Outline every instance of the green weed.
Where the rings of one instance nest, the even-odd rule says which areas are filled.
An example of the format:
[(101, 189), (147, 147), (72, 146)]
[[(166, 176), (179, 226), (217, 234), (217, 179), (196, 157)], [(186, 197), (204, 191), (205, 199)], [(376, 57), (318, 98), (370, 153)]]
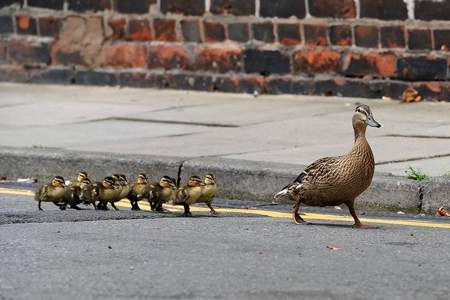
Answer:
[(408, 179), (416, 180), (417, 181), (421, 181), (425, 180), (429, 178), (429, 176), (428, 176), (419, 170), (417, 170), (411, 167), (408, 168), (410, 169), (405, 171), (405, 172), (407, 175)]

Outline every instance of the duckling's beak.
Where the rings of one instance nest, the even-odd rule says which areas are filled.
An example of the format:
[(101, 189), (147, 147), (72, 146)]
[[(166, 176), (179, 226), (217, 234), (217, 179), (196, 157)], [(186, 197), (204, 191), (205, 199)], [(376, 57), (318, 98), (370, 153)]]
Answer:
[(376, 121), (373, 117), (372, 115), (369, 115), (367, 120), (367, 124), (372, 127), (380, 128), (381, 126), (381, 124)]

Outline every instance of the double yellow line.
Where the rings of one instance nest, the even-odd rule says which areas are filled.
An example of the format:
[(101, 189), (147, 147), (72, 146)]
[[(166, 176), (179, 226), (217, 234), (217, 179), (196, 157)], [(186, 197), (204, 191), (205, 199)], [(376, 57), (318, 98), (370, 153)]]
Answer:
[[(423, 221), (407, 219), (370, 218), (361, 218), (361, 221), (365, 223), (383, 225), (394, 225), (433, 228), (450, 229), (450, 222), (444, 223), (429, 221)], [(290, 213), (278, 211), (255, 209), (223, 208), (216, 208), (216, 211), (220, 213), (228, 213), (252, 215), (265, 216), (275, 218), (284, 218), (289, 219), (293, 217)], [(301, 216), (307, 220), (333, 221), (344, 222), (348, 222), (352, 223), (353, 219), (349, 216), (345, 216), (329, 214), (309, 213), (305, 213)], [(34, 196), (34, 192), (27, 190), (0, 188), (0, 194), (27, 196)], [(181, 207), (169, 205), (165, 205), (165, 209), (166, 209), (172, 212), (178, 212), (183, 211)], [(192, 212), (209, 212), (209, 208), (195, 206), (190, 208)], [(125, 208), (130, 208), (131, 206), (128, 200), (123, 200), (118, 202), (118, 206)], [(151, 210), (147, 202), (140, 202), (140, 207), (145, 210)]]

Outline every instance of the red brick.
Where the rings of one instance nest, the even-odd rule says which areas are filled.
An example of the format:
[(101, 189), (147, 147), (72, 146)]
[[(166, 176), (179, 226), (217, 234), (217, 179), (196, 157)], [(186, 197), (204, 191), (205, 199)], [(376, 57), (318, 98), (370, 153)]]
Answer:
[(6, 7), (11, 5), (16, 4), (20, 6), (22, 6), (24, 1), (25, 0), (4, 0), (0, 1), (0, 8)]
[(69, 49), (58, 49), (57, 47), (53, 47), (52, 50), (52, 64), (55, 65), (64, 65), (68, 66), (77, 65), (86, 65), (86, 64), (79, 50)]
[(413, 83), (412, 85), (425, 100), (449, 101), (447, 83), (445, 82), (419, 82), (417, 83)]
[(108, 45), (104, 46), (100, 55), (101, 66), (106, 66), (126, 68), (142, 68), (146, 67), (147, 61), (147, 51), (145, 46), (140, 44), (118, 44), (114, 45)]
[(211, 7), (210, 11), (214, 14), (227, 15), (241, 16), (250, 15), (255, 15), (255, 1), (231, 0), (211, 0)]
[(184, 40), (188, 42), (194, 42), (198, 43), (201, 42), (201, 35), (199, 21), (197, 20), (182, 20), (181, 23), (181, 27)]
[(151, 30), (150, 25), (148, 20), (141, 20), (133, 19), (129, 21), (129, 33), (128, 38), (132, 40), (139, 41), (148, 41), (153, 39), (153, 35)]
[(245, 23), (231, 23), (229, 24), (228, 25), (228, 38), (233, 41), (242, 42), (244, 43), (249, 41), (249, 24)]
[(326, 18), (337, 18), (341, 19), (354, 18), (356, 17), (356, 9), (354, 0), (309, 0), (309, 8), (311, 15), (315, 17)]
[(430, 21), (433, 20), (450, 20), (450, 0), (444, 0), (440, 1), (415, 1), (414, 12), (416, 20), (417, 19)]
[(174, 20), (166, 19), (154, 19), (153, 23), (155, 34), (155, 40), (166, 41), (175, 41), (176, 39), (175, 26), (175, 22)]
[(57, 19), (53, 17), (42, 17), (38, 19), (38, 21), (40, 34), (41, 36), (52, 37), (56, 37), (59, 33), (59, 31), (61, 27), (61, 23), (60, 19)]
[(258, 23), (252, 24), (253, 38), (256, 40), (261, 41), (267, 43), (273, 43), (275, 39), (273, 24), (269, 22), (265, 22), (263, 23)]
[(5, 41), (1, 41), (0, 39), (0, 62), (5, 61), (6, 59), (7, 46), (7, 42)]
[(340, 68), (340, 62), (341, 54), (338, 52), (330, 50), (301, 50), (293, 53), (293, 63), (295, 72), (303, 73), (311, 75), (318, 73), (338, 73)]
[(398, 74), (400, 78), (405, 80), (412, 81), (425, 81), (442, 80), (446, 80), (447, 76), (448, 67), (447, 60), (443, 58), (423, 56), (409, 56), (407, 57), (403, 57), (398, 59)]
[(63, 10), (64, 2), (64, 0), (28, 0), (28, 6), (31, 7), (38, 7), (51, 9), (58, 10)]
[(328, 44), (327, 38), (328, 34), (327, 31), (327, 27), (324, 25), (304, 25), (305, 41), (306, 44), (310, 46), (327, 46)]
[(69, 0), (68, 3), (68, 9), (71, 10), (78, 12), (94, 11), (100, 11), (107, 10), (111, 9), (110, 2), (109, 0)]
[(205, 37), (205, 41), (211, 43), (221, 42), (225, 40), (225, 29), (223, 24), (218, 22), (208, 21), (204, 21), (206, 22), (203, 22)]
[(22, 66), (12, 65), (6, 64), (8, 65), (1, 65), (0, 63), (0, 81), (17, 82), (28, 82), (29, 80), (29, 73), (26, 68)]
[(148, 58), (148, 67), (151, 68), (177, 69), (191, 69), (192, 65), (192, 55), (190, 50), (186, 48), (178, 46), (156, 46), (149, 49)]
[(109, 86), (114, 86), (118, 84), (118, 80), (115, 73), (86, 70), (86, 71), (82, 70), (77, 72), (76, 72), (75, 76), (74, 83), (81, 85), (88, 85)]
[(356, 46), (370, 48), (378, 48), (379, 41), (378, 38), (378, 28), (374, 26), (368, 26), (362, 25), (360, 26), (355, 26), (355, 42)]
[(206, 48), (199, 51), (198, 56), (197, 63), (197, 67), (201, 69), (210, 71), (224, 73), (230, 71), (234, 71), (239, 72), (242, 70), (242, 66), (241, 62), (242, 58), (242, 50), (238, 48)]
[(70, 65), (75, 64), (79, 64), (91, 67), (97, 67), (98, 55), (100, 52), (105, 39), (105, 34), (103, 24), (103, 17), (95, 16), (84, 18), (77, 16), (72, 16), (64, 18), (62, 25), (58, 38), (52, 47), (52, 54), (53, 64), (65, 64)]
[(0, 14), (0, 34), (14, 33), (14, 28), (11, 16), (7, 15), (5, 16), (1, 16)]
[(290, 73), (290, 61), (289, 57), (285, 54), (279, 51), (265, 50), (251, 49), (247, 49), (244, 53), (244, 57), (245, 73), (258, 73), (263, 76), (269, 76), (272, 74), (285, 74)]
[(381, 43), (383, 48), (404, 48), (405, 46), (405, 30), (403, 26), (388, 26), (384, 27), (381, 27), (380, 32), (381, 39)]
[(182, 0), (161, 0), (161, 12), (165, 14), (168, 13), (176, 13), (186, 15), (193, 15), (200, 16), (205, 13), (205, 0), (188, 0), (190, 1)]
[(446, 51), (450, 51), (450, 30), (446, 29), (448, 30), (434, 30), (433, 35), (434, 33), (434, 49), (437, 50)]
[(109, 38), (113, 40), (125, 39), (126, 26), (127, 22), (126, 19), (122, 18), (118, 18), (116, 19), (109, 19), (107, 23), (109, 30), (110, 28), (110, 33), (108, 37)]
[(218, 91), (225, 92), (246, 93), (253, 94), (256, 90), (260, 93), (264, 93), (264, 89), (265, 81), (263, 76), (232, 76), (220, 77), (216, 79), (215, 85), (215, 89)]
[(45, 43), (35, 43), (24, 41), (18, 40), (9, 42), (7, 50), (8, 56), (9, 61), (19, 64), (29, 65), (46, 64), (50, 64), (50, 52), (49, 45)]
[(277, 27), (278, 35), (278, 39), (281, 44), (286, 45), (297, 45), (301, 43), (302, 42), (300, 34), (300, 28), (299, 24), (278, 24)]
[(427, 29), (409, 29), (408, 32), (408, 48), (412, 50), (431, 50), (432, 48), (431, 30)]
[[(406, 20), (408, 17), (406, 2), (403, 0), (360, 0), (360, 18), (370, 18), (386, 20)], [(414, 1), (417, 2), (423, 2), (428, 4), (431, 1)]]
[(373, 76), (392, 77), (396, 77), (397, 57), (392, 53), (383, 53), (371, 52), (369, 53), (351, 53), (346, 55), (343, 61), (343, 70), (345, 75), (352, 76), (363, 77), (369, 75)]
[(330, 40), (331, 44), (335, 45), (344, 46), (351, 46), (352, 44), (352, 29), (350, 25), (335, 25), (330, 27)]
[(114, 4), (115, 10), (119, 12), (119, 13), (128, 14), (146, 14), (148, 13), (150, 9), (150, 5), (156, 3), (156, 0), (114, 0)]
[(292, 16), (296, 16), (298, 18), (304, 18), (306, 13), (305, 1), (279, 0), (261, 0), (260, 8), (260, 12), (261, 16), (265, 17), (269, 17), (288, 18)]
[(36, 20), (33, 18), (29, 16), (16, 16), (17, 30), (18, 34), (22, 34), (35, 35), (37, 34), (37, 29)]

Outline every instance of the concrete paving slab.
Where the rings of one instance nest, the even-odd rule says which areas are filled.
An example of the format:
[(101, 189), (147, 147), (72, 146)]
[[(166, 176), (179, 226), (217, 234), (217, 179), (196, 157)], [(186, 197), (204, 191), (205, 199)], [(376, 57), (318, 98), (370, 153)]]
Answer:
[(140, 140), (150, 141), (153, 142), (153, 138), (162, 137), (170, 137), (201, 132), (199, 128), (194, 126), (178, 125), (174, 125), (168, 126), (163, 124), (153, 123), (143, 123), (116, 121), (100, 121), (102, 122), (68, 124), (51, 127), (12, 128), (0, 129), (1, 136), (0, 145), (19, 147), (57, 147), (73, 149), (84, 148), (100, 151), (108, 151), (108, 145), (113, 145), (117, 144), (119, 147), (123, 144), (132, 143), (130, 146), (135, 149), (141, 149), (139, 153), (146, 153), (141, 147)]

